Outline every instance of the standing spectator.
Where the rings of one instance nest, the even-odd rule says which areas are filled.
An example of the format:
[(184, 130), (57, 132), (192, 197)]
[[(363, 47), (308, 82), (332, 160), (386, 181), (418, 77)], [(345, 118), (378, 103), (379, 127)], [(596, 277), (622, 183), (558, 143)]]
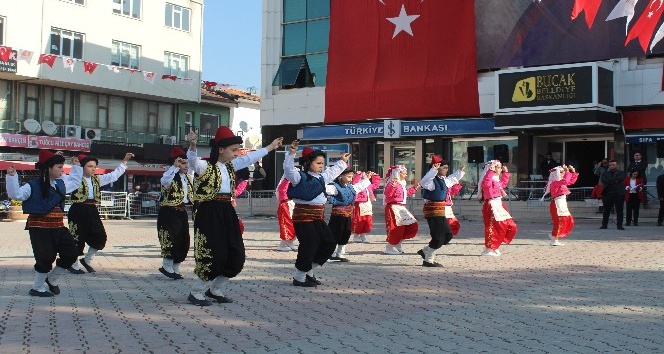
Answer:
[(660, 174), (657, 178), (656, 183), (656, 187), (659, 200), (660, 203), (658, 217), (657, 222), (657, 226), (661, 226), (663, 225), (664, 217), (664, 174)]
[(593, 171), (594, 175), (597, 176), (599, 182), (597, 183), (601, 185), (601, 181), (599, 181), (600, 178), (602, 174), (608, 170), (609, 163), (607, 159), (605, 158), (598, 163), (594, 166)]
[(263, 190), (264, 188), (264, 181), (267, 176), (266, 177), (266, 172), (262, 166), (262, 160), (258, 160), (254, 165), (253, 178), (252, 186), (252, 190)]
[(647, 195), (646, 191), (645, 184), (647, 184), (647, 178), (646, 174), (647, 164), (646, 162), (642, 160), (642, 154), (638, 151), (633, 154), (633, 161), (627, 166), (627, 171), (637, 171), (639, 177), (643, 179), (643, 196), (644, 196), (643, 200), (644, 208), (648, 209), (647, 208)]
[(638, 171), (634, 170), (630, 172), (630, 176), (626, 177), (624, 181), (626, 193), (625, 196), (625, 200), (627, 205), (626, 226), (630, 226), (632, 219), (634, 222), (634, 226), (638, 226), (639, 209), (640, 205), (644, 198), (643, 191), (644, 179), (640, 175)]
[(540, 163), (540, 173), (542, 176), (544, 180), (548, 180), (550, 174), (550, 170), (551, 170), (555, 167), (559, 166), (559, 163), (554, 160), (551, 152), (547, 152), (546, 155), (545, 159)]
[(610, 160), (608, 170), (601, 175), (600, 180), (603, 186), (602, 196), (603, 208), (603, 215), (601, 229), (607, 229), (608, 220), (612, 207), (616, 208), (617, 228), (619, 230), (624, 230), (623, 225), (622, 227), (625, 187), (624, 189), (625, 172), (616, 169), (617, 164), (615, 160)]

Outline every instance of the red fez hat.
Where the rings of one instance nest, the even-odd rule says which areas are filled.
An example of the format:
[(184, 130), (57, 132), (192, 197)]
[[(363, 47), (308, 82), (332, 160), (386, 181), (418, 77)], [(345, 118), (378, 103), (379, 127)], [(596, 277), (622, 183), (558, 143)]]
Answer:
[(237, 136), (226, 126), (220, 126), (217, 130), (215, 135), (214, 142), (217, 147), (224, 147), (235, 144), (242, 144), (243, 141), (241, 136)]
[(55, 154), (47, 150), (41, 150), (39, 154), (38, 161), (35, 165), (35, 169), (41, 169), (51, 167), (56, 164), (64, 163), (65, 159), (62, 155)]
[(436, 155), (432, 155), (431, 162), (433, 164), (442, 163), (443, 161), (443, 160), (440, 156)]
[(170, 157), (173, 159), (175, 159), (179, 157), (182, 158), (186, 158), (186, 153), (184, 149), (179, 146), (177, 146), (172, 149)]
[(307, 159), (311, 153), (315, 151), (315, 150), (309, 147), (304, 147), (302, 151), (302, 155), (300, 156), (304, 159)]
[(78, 157), (81, 167), (85, 166), (88, 162), (93, 161), (95, 161), (97, 165), (99, 164), (97, 159), (93, 157), (85, 155), (86, 154), (80, 154), (76, 157)]

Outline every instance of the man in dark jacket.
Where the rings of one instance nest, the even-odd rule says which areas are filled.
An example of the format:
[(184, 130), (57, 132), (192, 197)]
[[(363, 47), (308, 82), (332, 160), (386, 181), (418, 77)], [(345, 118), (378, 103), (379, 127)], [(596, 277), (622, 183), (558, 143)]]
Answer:
[(660, 205), (659, 206), (659, 210), (657, 222), (657, 226), (662, 226), (662, 224), (664, 220), (664, 174), (660, 174), (657, 178), (656, 183), (656, 187), (659, 201)]
[(550, 174), (550, 170), (560, 165), (558, 162), (553, 159), (552, 154), (551, 152), (547, 152), (546, 155), (545, 159), (541, 161), (540, 166), (540, 173), (545, 181), (548, 180)]
[(601, 229), (607, 229), (608, 220), (612, 207), (615, 207), (617, 222), (616, 220), (618, 230), (624, 230), (623, 225), (623, 208), (625, 200), (625, 188), (624, 181), (626, 176), (624, 171), (617, 170), (617, 164), (615, 160), (609, 160), (609, 169), (600, 176), (600, 181), (603, 186), (602, 198), (603, 206), (603, 215)]

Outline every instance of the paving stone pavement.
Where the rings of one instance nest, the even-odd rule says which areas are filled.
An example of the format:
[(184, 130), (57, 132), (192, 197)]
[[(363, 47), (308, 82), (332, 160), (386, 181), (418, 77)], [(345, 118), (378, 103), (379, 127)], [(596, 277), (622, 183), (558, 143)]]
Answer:
[(660, 353), (664, 351), (664, 271), (664, 228), (654, 226), (654, 220), (642, 220), (640, 225), (623, 231), (598, 229), (598, 220), (578, 220), (576, 229), (563, 247), (549, 247), (547, 235), (552, 227), (546, 222), (517, 221), (520, 230), (512, 245), (502, 247), (502, 258), (478, 257), (483, 248), (482, 223), (463, 221), (460, 235), (443, 249), (442, 268), (421, 268), (421, 259), (415, 252), (428, 242), (427, 223), (421, 222), (418, 237), (404, 244), (408, 254), (397, 256), (382, 255), (384, 227), (378, 219), (369, 244), (349, 244), (351, 263), (327, 263), (317, 275), (324, 284), (313, 290), (290, 286), (296, 253), (273, 251), (278, 243), (277, 219), (245, 218), (247, 259), (243, 272), (229, 283), (226, 293), (235, 303), (200, 308), (189, 304), (186, 299), (194, 278), (193, 249), (181, 269), (185, 280), (169, 280), (157, 271), (161, 264), (155, 220), (105, 221), (109, 242), (93, 261), (97, 273), (63, 276), (60, 295), (53, 298), (30, 298), (34, 262), (27, 232), (22, 222), (0, 222), (0, 353), (430, 353)]

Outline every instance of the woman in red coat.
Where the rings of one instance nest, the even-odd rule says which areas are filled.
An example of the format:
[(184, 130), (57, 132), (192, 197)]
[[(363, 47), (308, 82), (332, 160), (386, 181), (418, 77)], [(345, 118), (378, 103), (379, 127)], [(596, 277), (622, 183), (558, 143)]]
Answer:
[(633, 225), (638, 226), (639, 209), (641, 203), (645, 198), (643, 191), (644, 179), (639, 174), (639, 172), (634, 170), (630, 172), (629, 176), (625, 178), (624, 183), (626, 192), (625, 195), (625, 200), (627, 205), (626, 222), (626, 226), (630, 226), (633, 219)]

